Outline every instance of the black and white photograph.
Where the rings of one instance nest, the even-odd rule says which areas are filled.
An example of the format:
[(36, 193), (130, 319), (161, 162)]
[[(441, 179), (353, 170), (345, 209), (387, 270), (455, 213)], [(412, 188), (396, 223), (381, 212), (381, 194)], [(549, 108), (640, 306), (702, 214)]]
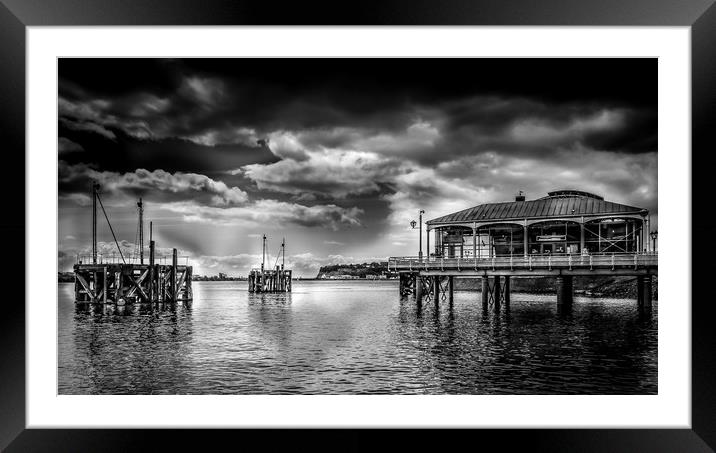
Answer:
[(61, 58), (57, 60), (58, 395), (557, 395), (658, 395), (658, 58)]

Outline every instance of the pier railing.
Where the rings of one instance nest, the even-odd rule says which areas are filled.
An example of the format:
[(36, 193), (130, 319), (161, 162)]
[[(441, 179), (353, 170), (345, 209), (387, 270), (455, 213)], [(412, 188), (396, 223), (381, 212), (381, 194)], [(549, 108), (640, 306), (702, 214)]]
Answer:
[[(141, 261), (139, 257), (133, 257), (125, 256), (123, 261), (119, 254), (97, 254), (97, 264), (128, 264), (139, 265)], [(155, 256), (155, 264), (164, 265), (172, 265), (172, 255), (162, 255), (158, 256)], [(76, 255), (76, 259), (75, 264), (93, 264), (93, 259), (92, 255)], [(178, 256), (178, 265), (190, 265), (189, 258), (191, 257), (187, 255)], [(145, 254), (144, 259), (144, 265), (149, 265), (149, 256)]]
[(452, 258), (431, 256), (427, 257), (410, 256), (390, 257), (388, 261), (388, 270), (396, 272), (414, 271), (477, 270), (495, 270), (499, 269), (520, 270), (584, 269), (603, 269), (657, 267), (658, 263), (658, 254), (654, 252), (646, 253), (625, 253), (581, 255), (577, 254), (563, 255), (507, 255), (474, 258), (456, 257)]

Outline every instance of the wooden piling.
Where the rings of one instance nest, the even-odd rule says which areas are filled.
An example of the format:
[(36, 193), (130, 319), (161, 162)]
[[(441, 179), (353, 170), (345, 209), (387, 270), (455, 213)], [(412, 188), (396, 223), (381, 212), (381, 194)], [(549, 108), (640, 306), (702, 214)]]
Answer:
[[(148, 287), (149, 297), (150, 301), (154, 301), (155, 285), (155, 268), (154, 264), (155, 258), (155, 242), (152, 240), (150, 240), (149, 259), (149, 278)], [(150, 224), (150, 238), (151, 236), (151, 222)]]
[(494, 276), (494, 284), (492, 293), (493, 295), (494, 302), (494, 306), (496, 310), (500, 310), (499, 309), (501, 305), (501, 290), (500, 277), (501, 276), (498, 275)]
[(483, 310), (487, 310), (489, 303), (489, 285), (488, 278), (485, 274), (481, 279), (481, 294), (482, 304)]
[(116, 272), (115, 277), (115, 296), (114, 301), (115, 303), (119, 301), (123, 296), (123, 270), (120, 268), (118, 272)]
[(173, 247), (172, 254), (172, 266), (170, 284), (171, 282), (171, 292), (170, 296), (173, 303), (177, 302), (177, 276), (178, 260), (177, 249)]

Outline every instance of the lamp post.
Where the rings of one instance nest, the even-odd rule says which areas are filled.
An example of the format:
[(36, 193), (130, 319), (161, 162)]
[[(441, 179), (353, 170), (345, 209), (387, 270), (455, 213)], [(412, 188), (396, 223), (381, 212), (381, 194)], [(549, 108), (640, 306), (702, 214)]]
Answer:
[[(420, 210), (419, 213), (419, 256), (418, 254), (419, 260), (422, 260), (422, 254), (423, 256), (422, 249), (422, 214), (424, 214), (425, 210)], [(414, 230), (416, 226), (416, 224), (415, 220), (413, 220), (409, 223)]]
[(655, 231), (650, 232), (650, 236), (652, 240), (652, 251), (655, 252), (656, 252), (656, 243), (658, 235), (658, 231), (657, 230), (653, 230)]

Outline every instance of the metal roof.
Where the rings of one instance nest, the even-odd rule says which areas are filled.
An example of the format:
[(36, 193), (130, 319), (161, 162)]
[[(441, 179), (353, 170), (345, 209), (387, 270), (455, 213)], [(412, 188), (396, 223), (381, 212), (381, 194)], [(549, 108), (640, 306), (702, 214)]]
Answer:
[(596, 195), (574, 191), (553, 191), (549, 196), (534, 200), (493, 203), (484, 204), (436, 218), (428, 221), (427, 224), (432, 224), (470, 222), (490, 222), (494, 221), (543, 218), (559, 218), (575, 216), (588, 216), (618, 214), (645, 214), (649, 212), (645, 209), (607, 201)]

